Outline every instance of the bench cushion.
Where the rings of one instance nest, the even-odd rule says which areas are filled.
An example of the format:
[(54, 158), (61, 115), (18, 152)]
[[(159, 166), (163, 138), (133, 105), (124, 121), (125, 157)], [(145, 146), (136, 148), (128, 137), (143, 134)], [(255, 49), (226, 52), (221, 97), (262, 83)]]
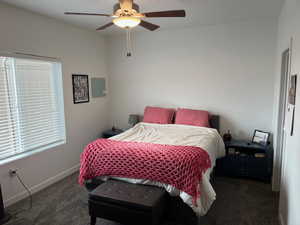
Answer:
[(93, 191), (90, 193), (89, 200), (89, 213), (93, 222), (96, 217), (112, 220), (123, 224), (138, 225), (159, 225), (163, 214), (166, 200), (166, 191), (160, 188), (151, 186), (132, 184), (120, 181), (110, 180), (99, 186)]
[(124, 206), (128, 208), (134, 208), (146, 210), (151, 210), (159, 204), (166, 193), (167, 192), (163, 189), (156, 187), (144, 185), (140, 185), (132, 184), (120, 181), (113, 180), (109, 180), (103, 184), (99, 186), (93, 191), (90, 194), (90, 200), (104, 202), (121, 206)]

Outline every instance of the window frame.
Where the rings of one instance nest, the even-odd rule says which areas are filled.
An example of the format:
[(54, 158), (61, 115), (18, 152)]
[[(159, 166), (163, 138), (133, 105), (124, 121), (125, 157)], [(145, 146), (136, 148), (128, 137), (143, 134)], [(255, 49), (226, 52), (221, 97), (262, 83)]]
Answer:
[[(56, 99), (58, 103), (57, 105), (60, 109), (59, 116), (61, 120), (61, 128), (62, 139), (52, 143), (37, 147), (31, 150), (19, 152), (9, 156), (0, 159), (0, 166), (32, 155), (48, 150), (54, 149), (67, 143), (66, 136), (66, 122), (65, 118), (64, 97), (64, 91), (63, 86), (64, 88), (63, 77), (63, 65), (61, 60), (55, 58), (23, 54), (19, 53), (6, 53), (0, 52), (0, 57), (6, 57), (13, 58), (14, 62), (16, 58), (19, 59), (30, 60), (46, 62), (55, 63), (59, 66), (56, 67), (57, 73), (52, 77), (51, 81), (57, 85), (54, 85), (54, 90), (56, 94)], [(20, 109), (17, 107), (18, 111)], [(20, 122), (18, 119), (18, 123)], [(12, 78), (15, 79), (15, 77)]]

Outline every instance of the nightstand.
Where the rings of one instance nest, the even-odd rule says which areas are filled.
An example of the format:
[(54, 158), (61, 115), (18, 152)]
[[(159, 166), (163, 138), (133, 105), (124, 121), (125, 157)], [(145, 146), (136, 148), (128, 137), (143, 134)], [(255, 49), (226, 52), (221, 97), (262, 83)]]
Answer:
[(271, 181), (273, 162), (273, 150), (271, 145), (265, 146), (246, 141), (237, 140), (233, 140), (229, 142), (225, 142), (226, 152), (226, 156), (222, 158), (217, 160), (216, 170), (216, 174), (222, 176), (240, 177), (251, 178), (261, 180), (267, 182)]
[(109, 129), (111, 130), (107, 130), (102, 133), (102, 138), (109, 138), (122, 133), (123, 132), (124, 132), (123, 130), (119, 129)]

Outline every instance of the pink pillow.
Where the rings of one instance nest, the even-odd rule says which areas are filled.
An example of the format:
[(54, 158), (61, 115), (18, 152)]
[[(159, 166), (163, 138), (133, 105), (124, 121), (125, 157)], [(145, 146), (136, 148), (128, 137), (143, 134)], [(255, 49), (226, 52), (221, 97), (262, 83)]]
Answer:
[(210, 127), (209, 122), (209, 113), (206, 111), (200, 110), (182, 109), (178, 109), (178, 110), (176, 113), (175, 124), (181, 124), (198, 126), (205, 127)]
[(166, 124), (170, 124), (173, 122), (173, 118), (175, 113), (175, 110), (174, 109), (170, 109), (157, 107), (151, 107), (147, 106), (144, 111), (144, 115), (143, 122), (151, 123)]

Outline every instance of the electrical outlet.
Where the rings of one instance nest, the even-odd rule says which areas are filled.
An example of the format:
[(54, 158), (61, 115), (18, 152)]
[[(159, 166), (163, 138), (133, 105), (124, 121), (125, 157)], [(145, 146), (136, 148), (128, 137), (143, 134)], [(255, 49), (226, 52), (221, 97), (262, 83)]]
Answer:
[(9, 174), (12, 178), (13, 177), (16, 175), (17, 172), (17, 169), (9, 169)]

